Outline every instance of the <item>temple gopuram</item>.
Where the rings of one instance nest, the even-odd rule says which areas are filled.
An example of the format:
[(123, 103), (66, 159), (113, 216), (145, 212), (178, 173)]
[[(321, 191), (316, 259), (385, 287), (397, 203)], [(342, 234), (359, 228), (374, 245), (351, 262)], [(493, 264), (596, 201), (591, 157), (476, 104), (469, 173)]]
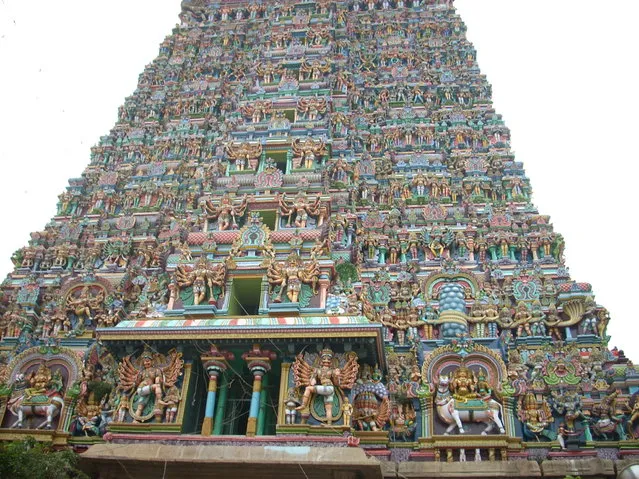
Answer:
[(56, 216), (11, 257), (15, 267), (0, 286), (0, 442), (30, 437), (79, 452), (83, 469), (94, 477), (421, 478), (444, 477), (613, 478), (639, 461), (639, 373), (621, 351), (609, 348), (608, 311), (596, 301), (590, 284), (572, 279), (564, 262), (564, 239), (531, 202), (531, 185), (510, 147), (510, 131), (492, 105), (492, 93), (452, 0), (218, 0), (183, 0), (178, 23), (119, 110), (117, 124), (91, 149), (89, 166), (60, 193)]

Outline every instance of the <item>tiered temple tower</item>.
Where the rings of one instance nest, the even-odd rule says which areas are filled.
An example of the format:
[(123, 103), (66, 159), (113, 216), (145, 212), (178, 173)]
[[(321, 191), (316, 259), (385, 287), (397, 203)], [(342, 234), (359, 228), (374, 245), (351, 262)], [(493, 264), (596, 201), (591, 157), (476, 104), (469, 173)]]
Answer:
[[(206, 444), (214, 457), (224, 457), (224, 446), (254, 447), (254, 466), (274, 461), (269, 452), (333, 472), (346, 466), (381, 478), (382, 468), (363, 454), (387, 461), (383, 474), (427, 475), (446, 469), (501, 475), (609, 477), (627, 459), (639, 458), (639, 375), (621, 352), (607, 349), (608, 310), (596, 303), (589, 284), (572, 281), (563, 260), (564, 239), (530, 202), (531, 188), (523, 168), (510, 151), (508, 128), (492, 107), (491, 91), (451, 0), (289, 1), (191, 1), (183, 1), (179, 24), (161, 45), (158, 57), (143, 70), (136, 91), (125, 100), (114, 128), (91, 149), (91, 162), (60, 196), (57, 215), (12, 257), (15, 268), (2, 285), (0, 339), (0, 440), (30, 435), (81, 450), (94, 466), (109, 471), (144, 461), (147, 473), (182, 447)], [(192, 464), (176, 461), (171, 468), (214, 467), (205, 457), (189, 457)], [(155, 443), (160, 453), (142, 453)]]

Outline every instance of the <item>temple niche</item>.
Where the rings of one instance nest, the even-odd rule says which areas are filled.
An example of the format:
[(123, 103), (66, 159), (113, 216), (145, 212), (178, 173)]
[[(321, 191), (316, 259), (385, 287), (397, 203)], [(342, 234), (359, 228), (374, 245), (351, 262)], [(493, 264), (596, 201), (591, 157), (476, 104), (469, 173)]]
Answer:
[(609, 346), (609, 311), (596, 300), (591, 284), (571, 278), (564, 258), (564, 238), (531, 202), (532, 188), (523, 166), (510, 149), (510, 131), (492, 105), (492, 89), (476, 63), (476, 54), (451, 0), (289, 1), (183, 1), (177, 25), (161, 44), (158, 55), (141, 73), (136, 90), (122, 102), (115, 126), (90, 149), (88, 166), (60, 194), (55, 216), (11, 257), (14, 267), (0, 288), (0, 441), (30, 435), (81, 451), (94, 444), (130, 451), (146, 446), (301, 448), (349, 451), (395, 463), (397, 474), (431, 477), (446, 471), (444, 463), (469, 462), (485, 477), (504, 475), (537, 477), (549, 463), (567, 465), (550, 478), (615, 469), (611, 462), (639, 458), (639, 374), (623, 352)]
[(118, 395), (114, 398), (117, 414), (112, 420), (116, 423), (131, 423), (136, 424), (149, 422), (160, 423), (173, 423), (183, 416), (178, 414), (182, 397), (181, 390), (183, 386), (183, 374), (184, 362), (181, 358), (182, 354), (173, 349), (165, 355), (146, 349), (136, 359), (129, 356), (122, 359), (118, 366), (116, 380)]
[(430, 385), (434, 401), (433, 409), (437, 419), (430, 424), (432, 434), (479, 434), (483, 435), (494, 434), (506, 434), (506, 426), (510, 430), (513, 423), (512, 410), (505, 410), (501, 385), (506, 376), (506, 365), (491, 349), (464, 342), (451, 346), (445, 346), (434, 351), (424, 364), (422, 373), (432, 381)]
[(7, 363), (0, 365), (0, 377), (4, 383), (0, 393), (0, 422), (3, 428), (34, 430), (51, 430), (54, 437), (59, 432), (67, 431), (71, 420), (69, 405), (73, 403), (73, 388), (82, 373), (82, 363), (72, 350), (65, 348), (50, 347), (46, 348), (29, 348), (14, 357)]

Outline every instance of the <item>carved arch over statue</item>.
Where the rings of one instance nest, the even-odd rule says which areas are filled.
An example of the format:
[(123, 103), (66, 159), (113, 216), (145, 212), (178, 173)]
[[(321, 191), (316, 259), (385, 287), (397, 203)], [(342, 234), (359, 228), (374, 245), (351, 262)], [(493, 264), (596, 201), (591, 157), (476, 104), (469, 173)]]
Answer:
[(80, 333), (88, 329), (93, 329), (104, 320), (106, 309), (106, 301), (110, 293), (113, 289), (113, 285), (107, 280), (103, 278), (99, 278), (93, 275), (88, 275), (68, 282), (61, 288), (60, 295), (62, 299), (61, 306), (67, 317), (68, 326), (64, 327), (65, 331), (71, 330)]
[(507, 370), (504, 362), (498, 353), (484, 346), (464, 339), (436, 349), (426, 358), (422, 366), (422, 381), (428, 385), (433, 395), (433, 411), (426, 414), (432, 418), (429, 424), (433, 435), (445, 435), (452, 434), (457, 430), (458, 434), (468, 433), (485, 435), (491, 433), (495, 435), (512, 434), (513, 428), (512, 406), (506, 407), (506, 401), (500, 384), (506, 379)]
[[(54, 346), (41, 346), (27, 349), (12, 359), (7, 366), (9, 385), (12, 389), (12, 393), (6, 404), (6, 409), (1, 409), (0, 426), (11, 428), (20, 428), (25, 427), (32, 428), (63, 429), (67, 427), (68, 410), (64, 408), (68, 390), (77, 383), (81, 377), (83, 365), (77, 353), (71, 349)], [(38, 385), (30, 379), (41, 371), (45, 371), (49, 376), (47, 383), (42, 385), (46, 391), (35, 391)]]
[(431, 352), (425, 360), (422, 366), (422, 381), (426, 384), (431, 384), (443, 374), (448, 374), (450, 369), (465, 366), (476, 373), (480, 367), (485, 371), (489, 380), (494, 388), (498, 388), (506, 378), (507, 370), (505, 363), (499, 354), (486, 346), (469, 342), (467, 343), (454, 343), (440, 347)]
[(476, 293), (481, 289), (475, 276), (469, 273), (461, 272), (448, 273), (434, 272), (425, 279), (423, 283), (423, 292), (426, 298), (432, 298), (438, 296), (439, 289), (445, 284), (453, 282), (461, 285), (467, 293), (469, 292), (471, 297), (475, 297)]
[(90, 274), (89, 274), (79, 278), (75, 278), (63, 284), (60, 290), (60, 297), (66, 298), (72, 290), (79, 288), (77, 287), (97, 285), (101, 288), (107, 296), (113, 291), (113, 284), (109, 280)]

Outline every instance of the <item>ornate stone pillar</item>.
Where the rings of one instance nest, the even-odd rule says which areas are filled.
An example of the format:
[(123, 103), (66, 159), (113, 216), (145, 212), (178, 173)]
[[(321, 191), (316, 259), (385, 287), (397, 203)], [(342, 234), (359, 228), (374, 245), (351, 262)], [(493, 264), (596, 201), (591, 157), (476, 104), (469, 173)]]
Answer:
[[(72, 421), (73, 413), (75, 412), (78, 401), (78, 396), (70, 396), (69, 394), (65, 394), (64, 398), (64, 402), (65, 406), (62, 412), (58, 423), (57, 430), (68, 432)], [(0, 412), (0, 420), (3, 416)]]
[(433, 436), (434, 432), (432, 421), (433, 416), (433, 401), (432, 397), (428, 396), (429, 397), (422, 397), (419, 399), (420, 403), (421, 415), (421, 432), (420, 436), (425, 438)]
[(252, 350), (243, 354), (242, 357), (247, 363), (248, 368), (254, 376), (253, 389), (246, 432), (246, 436), (255, 436), (257, 431), (257, 422), (260, 406), (260, 399), (262, 388), (262, 378), (271, 368), (271, 361), (276, 358), (275, 353), (267, 350), (261, 350), (259, 344), (254, 344)]
[(259, 314), (268, 314), (269, 310), (269, 304), (270, 300), (269, 295), (269, 286), (268, 279), (265, 274), (262, 278), (260, 296)]
[(330, 279), (329, 279), (328, 275), (323, 273), (320, 277), (319, 282), (320, 306), (323, 310), (326, 306), (327, 295), (330, 283)]
[(222, 309), (226, 311), (228, 311), (230, 303), (233, 284), (233, 283), (232, 279), (228, 279), (226, 282), (225, 289), (225, 296), (223, 300), (223, 304)]
[[(261, 394), (260, 399), (258, 415), (257, 422), (256, 435), (264, 435), (265, 420), (267, 404), (267, 397), (263, 394)], [(268, 387), (269, 376), (265, 374), (262, 378), (262, 387), (264, 388)]]
[(204, 436), (211, 436), (214, 424), (213, 417), (214, 419), (215, 403), (219, 377), (228, 367), (227, 361), (234, 359), (234, 355), (230, 352), (226, 351), (220, 351), (215, 345), (211, 345), (209, 352), (201, 356), (202, 361), (209, 378), (204, 420), (202, 426), (201, 434)]
[(292, 363), (288, 362), (283, 362), (281, 366), (280, 385), (278, 407), (277, 426), (286, 424), (285, 409), (285, 400), (287, 396), (288, 392), (288, 385), (289, 375)]
[(516, 403), (515, 398), (511, 396), (508, 396), (503, 398), (504, 412), (504, 416), (502, 419), (506, 432), (507, 436), (515, 436), (515, 431)]
[(223, 375), (221, 379), (218, 383), (219, 396), (217, 400), (218, 402), (215, 412), (214, 420), (213, 435), (222, 435), (224, 428), (224, 420), (229, 390), (228, 375)]

